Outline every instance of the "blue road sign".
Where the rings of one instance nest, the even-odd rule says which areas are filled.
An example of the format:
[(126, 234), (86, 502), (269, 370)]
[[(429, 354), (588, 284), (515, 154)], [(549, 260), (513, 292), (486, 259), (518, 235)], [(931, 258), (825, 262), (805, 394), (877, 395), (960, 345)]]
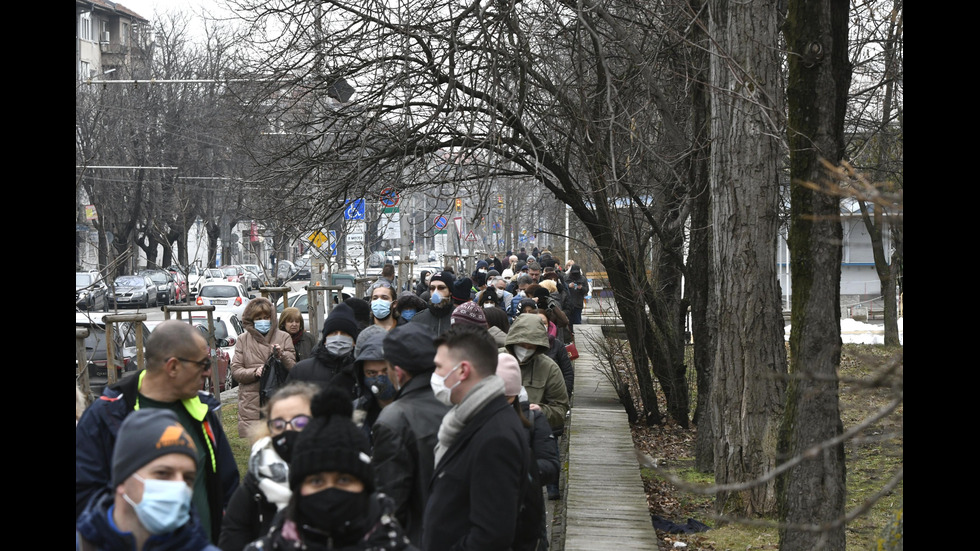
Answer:
[(365, 203), (364, 199), (356, 199), (354, 200), (349, 200), (346, 204), (344, 210), (344, 220), (365, 220)]
[(440, 216), (435, 219), (435, 227), (440, 230), (444, 229), (448, 224), (448, 219), (444, 216)]
[(380, 199), (384, 207), (390, 208), (396, 206), (399, 202), (400, 199), (397, 191), (392, 188), (386, 188), (381, 192)]
[(334, 257), (337, 256), (337, 234), (336, 230), (329, 230), (329, 247), (330, 251), (329, 255)]

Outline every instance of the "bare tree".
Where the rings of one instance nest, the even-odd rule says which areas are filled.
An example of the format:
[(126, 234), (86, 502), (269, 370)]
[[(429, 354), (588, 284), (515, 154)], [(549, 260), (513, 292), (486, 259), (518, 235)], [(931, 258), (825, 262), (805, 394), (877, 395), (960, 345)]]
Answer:
[[(720, 0), (710, 2), (711, 72), (711, 171), (714, 271), (718, 308), (718, 324), (712, 386), (712, 425), (715, 441), (715, 480), (721, 484), (757, 479), (775, 467), (777, 437), (785, 387), (786, 357), (775, 261), (779, 188), (777, 162), (779, 158), (783, 84), (781, 80), (778, 40), (778, 1), (743, 3)], [(747, 515), (774, 513), (776, 506), (775, 484), (771, 481), (737, 492), (720, 492), (716, 501), (718, 512)]]

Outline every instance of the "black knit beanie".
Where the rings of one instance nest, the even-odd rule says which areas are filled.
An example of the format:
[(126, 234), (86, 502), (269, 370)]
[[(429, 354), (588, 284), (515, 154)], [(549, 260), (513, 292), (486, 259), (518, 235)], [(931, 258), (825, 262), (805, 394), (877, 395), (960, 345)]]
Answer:
[(355, 297), (352, 297), (345, 300), (343, 304), (347, 304), (352, 309), (354, 317), (359, 327), (362, 329), (373, 323), (371, 317), (371, 310), (369, 302), (363, 299)]
[(456, 280), (451, 289), (452, 298), (455, 305), (458, 305), (472, 300), (471, 291), (473, 284), (472, 279), (464, 277)]
[(374, 473), (371, 465), (370, 446), (366, 435), (351, 420), (353, 405), (346, 393), (335, 386), (328, 386), (318, 393), (311, 404), (313, 418), (297, 437), (290, 466), (289, 483), (294, 494), (298, 494), (304, 480), (309, 475), (327, 471), (335, 471), (356, 476), (363, 483), (366, 494), (374, 492)]
[(356, 321), (353, 309), (345, 302), (337, 305), (333, 308), (325, 321), (321, 336), (321, 342), (331, 333), (338, 330), (348, 334), (356, 340), (360, 330), (359, 326)]

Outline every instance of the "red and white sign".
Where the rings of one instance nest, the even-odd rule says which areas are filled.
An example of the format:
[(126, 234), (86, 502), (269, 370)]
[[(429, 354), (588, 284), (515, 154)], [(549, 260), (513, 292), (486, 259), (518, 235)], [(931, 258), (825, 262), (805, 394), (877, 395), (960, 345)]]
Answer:
[(462, 238), (462, 218), (460, 217), (456, 217), (453, 219), (456, 226), (458, 235)]
[(472, 242), (478, 241), (477, 240), (477, 238), (473, 230), (470, 230), (465, 239), (465, 241)]

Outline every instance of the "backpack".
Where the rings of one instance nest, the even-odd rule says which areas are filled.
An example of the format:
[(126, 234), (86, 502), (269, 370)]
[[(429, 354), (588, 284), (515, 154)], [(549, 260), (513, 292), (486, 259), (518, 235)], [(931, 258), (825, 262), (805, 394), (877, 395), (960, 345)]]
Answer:
[(545, 538), (546, 530), (544, 522), (545, 514), (545, 507), (537, 463), (533, 453), (534, 429), (533, 417), (536, 412), (529, 410), (528, 414), (531, 425), (529, 431), (529, 448), (531, 452), (529, 456), (528, 477), (521, 489), (521, 502), (519, 507), (514, 539), (512, 546), (512, 551), (533, 551), (546, 548), (548, 544), (540, 545)]

